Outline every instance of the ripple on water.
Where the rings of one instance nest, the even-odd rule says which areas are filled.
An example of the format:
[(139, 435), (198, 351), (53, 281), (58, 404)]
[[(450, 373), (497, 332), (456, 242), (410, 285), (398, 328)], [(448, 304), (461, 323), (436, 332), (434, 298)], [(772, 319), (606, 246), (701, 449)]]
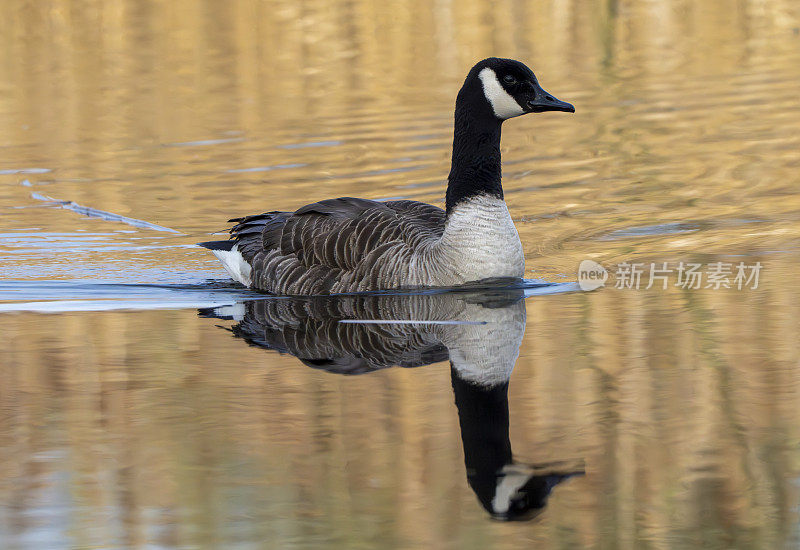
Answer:
[(688, 233), (697, 231), (702, 228), (700, 224), (681, 222), (668, 223), (645, 226), (633, 227), (613, 231), (604, 236), (598, 238), (601, 240), (615, 240), (628, 238), (654, 236), (655, 235), (666, 235)]
[[(298, 298), (270, 295), (247, 289), (229, 280), (209, 280), (182, 284), (126, 283), (95, 280), (55, 281), (51, 280), (35, 281), (0, 280), (0, 312), (27, 312), (61, 313), (72, 311), (103, 311), (133, 309), (180, 309), (232, 305), (240, 301), (271, 299), (281, 300)], [(406, 295), (432, 295), (452, 293), (482, 293), (489, 297), (498, 292), (521, 291), (521, 297), (537, 296), (579, 291), (575, 283), (553, 283), (537, 280), (525, 279), (508, 282), (492, 281), (470, 284), (452, 288), (417, 289), (356, 293), (365, 296)]]

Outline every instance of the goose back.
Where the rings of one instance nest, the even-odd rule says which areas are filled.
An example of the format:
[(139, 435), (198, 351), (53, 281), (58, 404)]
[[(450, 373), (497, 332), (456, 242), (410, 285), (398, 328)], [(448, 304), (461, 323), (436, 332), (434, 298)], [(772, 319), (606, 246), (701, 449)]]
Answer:
[[(504, 202), (492, 197), (479, 197), (461, 204), (447, 217), (441, 208), (415, 201), (401, 200), (384, 202), (345, 197), (309, 204), (292, 213), (275, 211), (231, 220), (236, 223), (230, 231), (235, 252), (240, 254), (249, 279), (237, 279), (242, 283), (267, 292), (288, 295), (318, 295), (428, 286), (450, 286), (487, 278), (522, 277), (524, 260), (518, 235)], [(244, 270), (226, 268), (236, 278)]]
[(238, 250), (252, 269), (251, 286), (271, 293), (301, 295), (342, 293), (403, 286), (425, 285), (427, 279), (421, 268), (432, 246), (441, 238), (445, 224), (445, 212), (439, 208), (420, 202), (404, 200), (383, 202), (345, 197), (321, 201), (305, 206), (295, 212), (272, 212), (231, 220), (237, 222), (230, 232)]

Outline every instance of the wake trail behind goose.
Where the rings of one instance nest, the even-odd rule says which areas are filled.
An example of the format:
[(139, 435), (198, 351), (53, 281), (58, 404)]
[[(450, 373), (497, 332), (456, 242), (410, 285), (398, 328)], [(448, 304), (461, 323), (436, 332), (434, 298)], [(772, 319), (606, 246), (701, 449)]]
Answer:
[(86, 206), (80, 205), (70, 200), (61, 200), (36, 193), (31, 193), (31, 198), (50, 203), (61, 208), (69, 210), (88, 217), (99, 218), (107, 221), (118, 222), (126, 224), (135, 227), (177, 234), (181, 234), (179, 231), (143, 220), (132, 218)]

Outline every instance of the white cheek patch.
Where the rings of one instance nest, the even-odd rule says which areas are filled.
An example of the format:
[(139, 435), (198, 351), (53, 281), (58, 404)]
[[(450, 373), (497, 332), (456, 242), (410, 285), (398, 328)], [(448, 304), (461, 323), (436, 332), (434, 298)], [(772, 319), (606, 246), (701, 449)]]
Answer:
[(497, 485), (495, 494), (492, 503), (492, 507), (495, 513), (506, 513), (509, 509), (513, 498), (516, 494), (529, 480), (534, 474), (521, 472), (512, 472), (505, 475)]
[(506, 119), (522, 115), (526, 112), (517, 102), (502, 86), (498, 80), (495, 72), (490, 68), (486, 67), (480, 71), (479, 76), (482, 82), (484, 94), (491, 105), (496, 116), (501, 119)]

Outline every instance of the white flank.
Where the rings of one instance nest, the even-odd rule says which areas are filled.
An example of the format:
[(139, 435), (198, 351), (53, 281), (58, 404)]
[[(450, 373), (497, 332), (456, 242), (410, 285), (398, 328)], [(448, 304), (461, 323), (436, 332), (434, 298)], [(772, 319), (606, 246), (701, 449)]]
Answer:
[(499, 81), (495, 72), (490, 68), (487, 67), (480, 71), (479, 76), (482, 82), (484, 94), (491, 105), (496, 116), (503, 120), (525, 114), (524, 110), (517, 102), (502, 86)]
[(230, 251), (220, 250), (211, 250), (214, 254), (221, 262), (225, 269), (234, 280), (248, 287), (252, 284), (251, 275), (252, 268), (246, 261), (238, 250), (237, 245), (234, 245)]

